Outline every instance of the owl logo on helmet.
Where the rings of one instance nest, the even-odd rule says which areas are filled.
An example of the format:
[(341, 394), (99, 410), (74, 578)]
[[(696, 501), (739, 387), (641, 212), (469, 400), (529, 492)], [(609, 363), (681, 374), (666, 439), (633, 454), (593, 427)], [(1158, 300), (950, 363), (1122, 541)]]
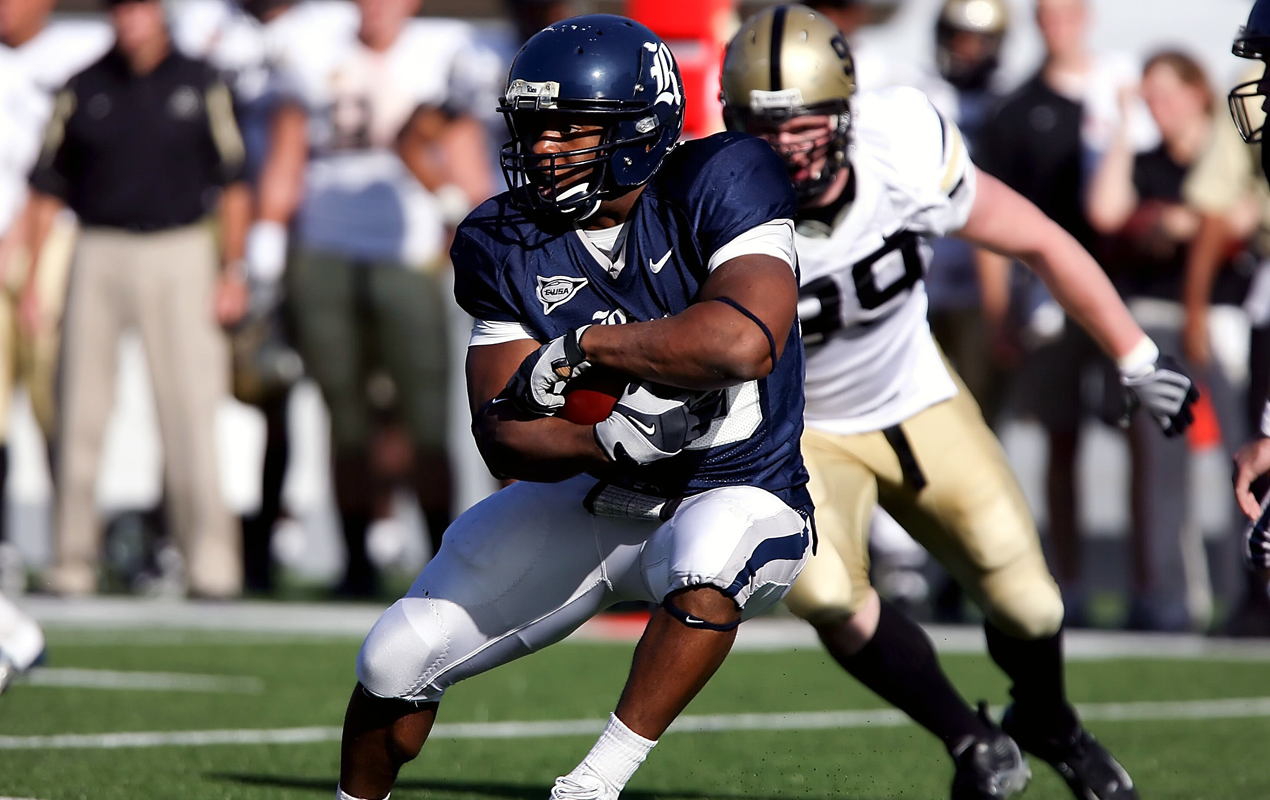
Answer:
[[(650, 181), (683, 130), (684, 100), (681, 76), (669, 47), (647, 27), (621, 16), (596, 14), (572, 18), (547, 27), (529, 39), (513, 60), (499, 108), (507, 123), (511, 139), (501, 150), (500, 161), (514, 204), (526, 211), (578, 222), (596, 212), (601, 202), (628, 193)], [(559, 152), (537, 146), (542, 131), (567, 125), (585, 125), (599, 137), (596, 145)]]

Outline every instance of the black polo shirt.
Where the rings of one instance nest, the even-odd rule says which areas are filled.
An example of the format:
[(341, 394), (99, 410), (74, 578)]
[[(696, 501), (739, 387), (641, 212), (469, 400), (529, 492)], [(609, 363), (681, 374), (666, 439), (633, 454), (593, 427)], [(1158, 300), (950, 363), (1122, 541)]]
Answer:
[(54, 112), (46, 132), (43, 152), (30, 180), (33, 189), (63, 199), (85, 225), (141, 231), (158, 231), (195, 223), (212, 212), (222, 187), (243, 179), (244, 150), (229, 91), (209, 65), (173, 51), (148, 75), (134, 75), (123, 56), (114, 50), (70, 80), (56, 97)]
[(1037, 74), (1002, 102), (980, 132), (975, 161), (979, 166), (1031, 201), (1089, 250), (1097, 239), (1084, 211), (1084, 148), (1081, 132), (1084, 111), (1082, 105), (1053, 91), (1045, 82), (1041, 74)]

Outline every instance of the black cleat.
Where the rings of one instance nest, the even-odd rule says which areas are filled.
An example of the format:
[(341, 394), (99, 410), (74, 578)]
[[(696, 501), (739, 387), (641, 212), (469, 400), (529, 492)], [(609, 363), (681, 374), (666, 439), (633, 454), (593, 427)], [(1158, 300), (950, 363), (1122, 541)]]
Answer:
[(950, 800), (1003, 800), (1017, 795), (1025, 789), (1031, 778), (1031, 771), (1020, 749), (1013, 739), (993, 724), (987, 714), (986, 704), (980, 704), (980, 717), (992, 730), (992, 734), (986, 737), (968, 739), (953, 751), (955, 769)]
[(1079, 725), (1069, 737), (1061, 739), (1030, 736), (1015, 722), (1012, 707), (1006, 710), (1001, 727), (1027, 752), (1049, 763), (1066, 782), (1077, 800), (1138, 800), (1139, 796), (1131, 778), (1125, 770), (1089, 732)]

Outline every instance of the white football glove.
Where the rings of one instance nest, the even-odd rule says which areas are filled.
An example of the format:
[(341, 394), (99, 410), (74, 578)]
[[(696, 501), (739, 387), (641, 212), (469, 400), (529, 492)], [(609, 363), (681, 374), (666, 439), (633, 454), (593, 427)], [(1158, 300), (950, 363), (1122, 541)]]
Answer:
[(525, 358), (500, 395), (511, 399), (524, 411), (541, 416), (549, 416), (558, 412), (565, 406), (564, 391), (569, 381), (581, 375), (591, 364), (586, 359), (579, 342), (581, 337), (589, 325), (585, 325), (548, 342)]
[(712, 423), (724, 410), (724, 395), (723, 391), (695, 392), (639, 381), (630, 383), (615, 405), (609, 417), (595, 425), (595, 437), (610, 460), (623, 465), (644, 465), (677, 455), (689, 444), (704, 435)]
[(1153, 362), (1130, 372), (1122, 372), (1120, 378), (1122, 385), (1129, 391), (1129, 413), (1140, 403), (1158, 421), (1166, 436), (1173, 437), (1183, 434), (1194, 420), (1192, 406), (1200, 397), (1190, 378), (1179, 364), (1169, 356), (1161, 356)]

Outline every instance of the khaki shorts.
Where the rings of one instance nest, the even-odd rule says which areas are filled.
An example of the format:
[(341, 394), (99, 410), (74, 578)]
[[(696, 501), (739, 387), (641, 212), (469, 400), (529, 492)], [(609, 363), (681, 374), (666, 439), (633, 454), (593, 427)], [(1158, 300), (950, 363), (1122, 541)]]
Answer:
[(356, 452), (367, 448), (373, 429), (373, 408), (366, 391), (371, 372), (378, 367), (386, 371), (397, 389), (396, 406), (416, 446), (434, 450), (444, 449), (448, 434), (448, 348), (447, 295), (443, 272), (412, 270), (395, 262), (367, 262), (330, 254), (301, 251), (294, 255), (288, 271), (289, 302), (296, 340), (307, 371), (319, 385), (331, 414), (332, 443), (337, 453)]
[[(858, 610), (869, 591), (867, 536), (871, 513), (878, 503), (951, 572), (996, 625), (1009, 635), (1033, 639), (1054, 633), (1061, 624), (1063, 611), (1060, 593), (1047, 568), (1029, 508), (1002, 449), (957, 374), (958, 395), (914, 415), (888, 434), (882, 431), (843, 436), (808, 427), (801, 442), (810, 477), (809, 489), (815, 503), (819, 547), (786, 599), (794, 613), (818, 625), (848, 618)], [(924, 480), (926, 485), (918, 491), (913, 484)], [(912, 454), (906, 465), (901, 450)]]

